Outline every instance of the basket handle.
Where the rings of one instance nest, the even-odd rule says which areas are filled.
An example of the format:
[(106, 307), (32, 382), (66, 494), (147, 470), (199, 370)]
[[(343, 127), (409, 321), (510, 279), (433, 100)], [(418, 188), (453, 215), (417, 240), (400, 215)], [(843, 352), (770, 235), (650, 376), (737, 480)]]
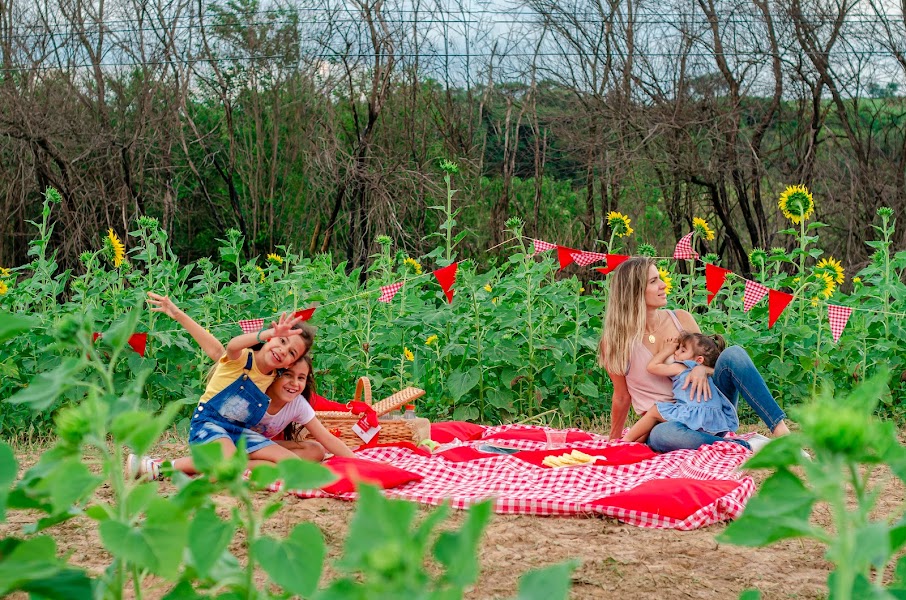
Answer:
[(354, 401), (363, 401), (370, 406), (373, 401), (370, 381), (367, 376), (362, 376), (357, 381), (354, 397)]

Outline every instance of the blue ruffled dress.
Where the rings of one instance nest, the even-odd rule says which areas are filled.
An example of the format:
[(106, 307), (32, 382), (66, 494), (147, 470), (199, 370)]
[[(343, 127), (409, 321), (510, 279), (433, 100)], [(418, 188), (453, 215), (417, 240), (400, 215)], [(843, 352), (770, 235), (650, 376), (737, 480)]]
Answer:
[(735, 408), (732, 404), (714, 383), (712, 378), (708, 378), (711, 394), (710, 400), (698, 402), (690, 400), (689, 390), (682, 389), (690, 372), (698, 363), (692, 360), (687, 360), (682, 362), (688, 369), (672, 378), (674, 402), (657, 402), (657, 408), (663, 418), (669, 421), (676, 421), (682, 423), (693, 430), (698, 430), (717, 435), (721, 435), (728, 432), (735, 432), (739, 426), (738, 416)]

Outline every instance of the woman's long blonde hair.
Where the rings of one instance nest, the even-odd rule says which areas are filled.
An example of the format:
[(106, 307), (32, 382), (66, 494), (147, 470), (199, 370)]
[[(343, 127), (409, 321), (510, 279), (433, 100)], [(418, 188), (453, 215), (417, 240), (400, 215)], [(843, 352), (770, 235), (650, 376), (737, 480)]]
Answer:
[(651, 266), (655, 266), (655, 262), (648, 257), (634, 257), (620, 264), (613, 272), (611, 276), (608, 301), (602, 334), (598, 348), (598, 364), (609, 372), (622, 375), (626, 373), (629, 363), (632, 345), (640, 340), (645, 327), (647, 306), (645, 300), (645, 294)]

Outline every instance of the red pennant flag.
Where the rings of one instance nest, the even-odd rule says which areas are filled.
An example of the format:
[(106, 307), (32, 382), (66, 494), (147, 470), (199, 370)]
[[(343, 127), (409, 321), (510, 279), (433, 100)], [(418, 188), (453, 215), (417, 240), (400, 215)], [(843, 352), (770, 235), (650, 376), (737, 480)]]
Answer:
[(396, 283), (380, 287), (381, 294), (377, 300), (381, 302), (387, 303), (391, 302), (393, 298), (396, 294), (403, 286), (404, 282), (398, 282)]
[(730, 270), (721, 268), (711, 264), (705, 264), (706, 282), (706, 287), (709, 292), (707, 303), (710, 304), (716, 294), (721, 288), (725, 281), (727, 274), (732, 272)]
[(692, 247), (692, 239), (694, 232), (690, 232), (683, 237), (676, 245), (673, 257), (676, 259), (697, 259), (699, 255)]
[(147, 337), (147, 333), (135, 333), (129, 338), (128, 343), (141, 357), (144, 357), (146, 348)]
[(606, 257), (607, 267), (597, 268), (595, 270), (605, 275), (606, 275), (612, 271), (623, 262), (631, 258), (627, 255), (611, 254), (607, 254)]
[(452, 287), (455, 282), (458, 267), (458, 263), (455, 262), (445, 267), (435, 270), (433, 273), (445, 294), (449, 303), (452, 303), (453, 293)]
[(793, 295), (771, 289), (769, 289), (769, 328), (771, 328), (787, 306), (793, 299)]
[(295, 312), (293, 316), (294, 318), (301, 317), (301, 321), (306, 321), (311, 319), (316, 309), (317, 308), (313, 306), (306, 309), (300, 310)]
[[(146, 349), (147, 333), (136, 333), (131, 335), (127, 342), (131, 348), (141, 356), (144, 357)], [(103, 336), (95, 331), (92, 335), (92, 342), (94, 342)]]
[(768, 294), (768, 288), (760, 283), (749, 280), (745, 280), (744, 303), (743, 307), (745, 312), (747, 312), (753, 308), (764, 296)]
[(845, 327), (852, 312), (851, 308), (835, 305), (828, 305), (828, 315), (831, 329), (834, 341), (838, 342), (843, 330)]
[(558, 258), (561, 270), (574, 262), (573, 254), (582, 252), (572, 248), (557, 245), (557, 250)]

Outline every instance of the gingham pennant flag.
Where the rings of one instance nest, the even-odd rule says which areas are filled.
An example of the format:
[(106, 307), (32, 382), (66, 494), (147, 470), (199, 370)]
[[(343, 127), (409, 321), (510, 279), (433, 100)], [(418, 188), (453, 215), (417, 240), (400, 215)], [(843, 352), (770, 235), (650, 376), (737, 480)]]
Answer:
[(852, 312), (852, 308), (835, 305), (828, 305), (828, 316), (833, 337), (835, 343), (838, 342), (843, 330), (845, 327)]
[(575, 263), (583, 267), (586, 267), (597, 262), (607, 259), (607, 254), (583, 251), (571, 254), (571, 255)]
[(534, 238), (533, 243), (534, 249), (533, 256), (542, 252), (552, 250), (557, 247), (556, 244), (552, 244), (548, 242)]
[(683, 236), (677, 244), (674, 251), (673, 258), (678, 259), (696, 259), (700, 256), (692, 247), (692, 237), (695, 232), (690, 232), (684, 236)]
[(747, 312), (753, 308), (762, 298), (767, 295), (769, 291), (767, 287), (755, 281), (745, 280), (744, 301), (743, 307), (745, 312)]
[(396, 294), (403, 286), (404, 282), (399, 282), (385, 286), (380, 286), (381, 293), (377, 301), (387, 303), (391, 302), (393, 298)]
[(241, 329), (245, 333), (252, 333), (257, 332), (261, 330), (264, 324), (264, 318), (258, 318), (256, 319), (249, 319), (239, 320), (238, 323)]

